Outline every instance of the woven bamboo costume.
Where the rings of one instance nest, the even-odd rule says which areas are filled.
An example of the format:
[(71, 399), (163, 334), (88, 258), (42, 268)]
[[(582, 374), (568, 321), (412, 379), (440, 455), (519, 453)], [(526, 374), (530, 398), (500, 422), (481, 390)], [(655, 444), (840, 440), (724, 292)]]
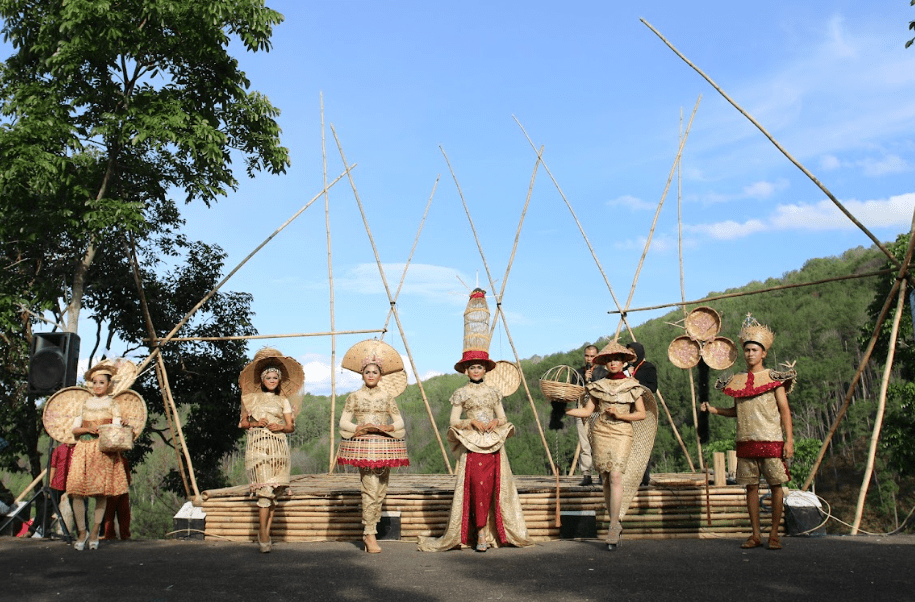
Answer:
[[(342, 443), (339, 463), (357, 466), (360, 470), (363, 534), (377, 534), (377, 524), (381, 517), (382, 504), (387, 492), (391, 467), (409, 465), (403, 440), (405, 433), (404, 422), (394, 398), (378, 386), (370, 387), (364, 386), (347, 397), (339, 425), (342, 437), (350, 443)], [(371, 435), (353, 438), (359, 424), (393, 425), (394, 430), (386, 435)], [(383, 446), (384, 452), (376, 451)]]
[[(128, 492), (127, 476), (119, 453), (104, 453), (98, 449), (98, 435), (84, 434), (77, 439), (70, 465), (66, 486), (67, 493), (73, 496), (116, 496)], [(81, 413), (74, 419), (73, 428), (79, 428), (85, 423), (108, 424), (121, 425), (120, 407), (108, 394), (100, 397), (92, 396), (83, 401)]]
[[(274, 432), (265, 427), (252, 427), (246, 430), (246, 444), (245, 459), (246, 475), (251, 490), (257, 497), (257, 506), (267, 508), (275, 504), (277, 494), (290, 484), (290, 453), (286, 433)], [(286, 426), (285, 415), (294, 413), (288, 398), (271, 392), (257, 391), (242, 396), (242, 418), (249, 416), (256, 421), (266, 420), (268, 424), (274, 423)]]
[[(441, 538), (419, 537), (420, 551), (444, 551), (472, 541), (472, 530), (486, 535), (487, 544), (525, 546), (533, 543), (528, 534), (517, 490), (504, 446), (506, 439), (514, 434), (514, 426), (506, 419), (501, 392), (483, 382), (472, 381), (451, 394), (450, 403), (452, 408), (448, 438), (453, 452), (458, 456), (454, 495), (446, 531)], [(472, 292), (464, 316), (464, 351), (461, 359), (454, 367), (461, 374), (470, 366), (478, 364), (491, 371), (496, 365), (489, 357), (489, 314), (484, 291), (477, 289)], [(480, 432), (471, 425), (474, 420), (487, 425), (494, 420), (498, 421), (492, 431)]]

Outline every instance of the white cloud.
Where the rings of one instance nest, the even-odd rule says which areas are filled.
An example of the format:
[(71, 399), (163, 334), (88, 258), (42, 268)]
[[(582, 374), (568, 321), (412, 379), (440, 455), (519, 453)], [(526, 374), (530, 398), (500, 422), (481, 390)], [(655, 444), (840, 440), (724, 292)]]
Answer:
[[(652, 238), (652, 242), (648, 253), (666, 253), (672, 251), (676, 252), (678, 248), (678, 242), (676, 237), (665, 235), (656, 235)], [(641, 236), (634, 239), (628, 239), (621, 241), (615, 243), (616, 248), (624, 250), (634, 250), (643, 251), (647, 240), (647, 236)], [(684, 240), (684, 246), (688, 246), (691, 244)]]
[(614, 199), (607, 201), (606, 205), (613, 207), (621, 207), (636, 211), (643, 210), (655, 210), (657, 207), (657, 203), (650, 203), (642, 200), (637, 197), (629, 195), (624, 195)]
[(820, 167), (825, 171), (833, 171), (841, 167), (842, 165), (841, 161), (835, 156), (830, 154), (828, 154), (821, 157), (820, 162)]
[[(408, 295), (415, 295), (440, 300), (452, 297), (451, 292), (460, 291), (463, 295), (464, 287), (458, 278), (462, 276), (459, 271), (453, 268), (426, 264), (410, 263), (401, 293)], [(336, 290), (364, 294), (384, 294), (384, 287), (376, 263), (365, 263), (356, 265), (334, 279)], [(395, 296), (404, 268), (404, 263), (382, 263), (391, 294)], [(464, 275), (462, 279), (466, 282), (471, 281)], [(325, 282), (322, 286), (327, 287)]]
[[(306, 380), (304, 388), (309, 393), (316, 395), (329, 395), (332, 389), (330, 356), (321, 354), (309, 354), (295, 358), (303, 365)], [(341, 364), (345, 350), (339, 350), (337, 357), (337, 362), (334, 385), (338, 395), (351, 392), (358, 389), (362, 386), (361, 375), (343, 368)], [(415, 383), (416, 379), (407, 355), (401, 353), (400, 355), (407, 375), (409, 384)], [(427, 371), (423, 376), (424, 381), (441, 373), (433, 371)]]
[(895, 154), (889, 154), (879, 159), (868, 158), (858, 162), (858, 165), (861, 166), (865, 175), (873, 177), (896, 173), (904, 173), (912, 170), (912, 166), (909, 162)]
[[(828, 199), (813, 203), (783, 204), (776, 207), (768, 217), (761, 219), (754, 219), (741, 223), (731, 220), (707, 224), (683, 225), (688, 231), (720, 240), (732, 240), (744, 237), (763, 230), (770, 231), (800, 230), (813, 231), (848, 230), (857, 227)], [(905, 226), (910, 224), (915, 203), (915, 193), (908, 193), (887, 198), (862, 201), (854, 200), (843, 201), (843, 206), (869, 229)]]
[(765, 199), (770, 197), (777, 192), (787, 189), (790, 185), (789, 181), (784, 178), (780, 178), (774, 181), (757, 181), (743, 187), (740, 193), (736, 193), (730, 194), (711, 191), (702, 195), (701, 200), (706, 203), (719, 203), (737, 200), (756, 199)]

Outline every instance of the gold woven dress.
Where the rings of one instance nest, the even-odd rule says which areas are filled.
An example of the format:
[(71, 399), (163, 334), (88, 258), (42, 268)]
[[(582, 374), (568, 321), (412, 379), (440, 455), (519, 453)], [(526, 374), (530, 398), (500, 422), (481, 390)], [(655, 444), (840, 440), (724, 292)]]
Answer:
[[(364, 534), (376, 534), (382, 506), (388, 487), (391, 467), (408, 466), (409, 462), (406, 454), (404, 421), (394, 398), (379, 387), (364, 386), (347, 397), (339, 425), (342, 438), (337, 463), (357, 466), (360, 471), (362, 511), (362, 522), (364, 526)], [(389, 433), (353, 437), (360, 424), (392, 425), (395, 429)]]
[[(98, 435), (85, 434), (78, 437), (73, 453), (66, 485), (67, 492), (72, 496), (117, 496), (128, 492), (127, 476), (119, 453), (104, 453), (98, 449)], [(109, 395), (100, 397), (92, 396), (83, 401), (82, 412), (74, 419), (73, 428), (81, 427), (85, 423), (105, 424), (110, 423), (120, 426), (121, 420), (119, 406)]]
[[(458, 457), (454, 494), (449, 520), (444, 534), (441, 538), (419, 537), (419, 547), (420, 551), (444, 551), (470, 542), (470, 504), (480, 502), (472, 499), (469, 479), (475, 475), (477, 454), (497, 455), (496, 472), (498, 480), (494, 488), (495, 503), (490, 505), (486, 527), (489, 543), (494, 545), (505, 544), (520, 546), (532, 545), (533, 541), (529, 538), (514, 479), (504, 447), (506, 439), (514, 434), (514, 426), (507, 421), (503, 406), (501, 393), (484, 383), (471, 383), (455, 391), (450, 400), (453, 409), (451, 425), (447, 436), (454, 452)], [(487, 424), (494, 419), (498, 419), (498, 426), (490, 432), (479, 432), (470, 425), (473, 419)], [(461, 412), (466, 415), (466, 419), (460, 419)]]
[[(289, 485), (290, 475), (290, 455), (286, 433), (274, 432), (265, 427), (253, 427), (246, 430), (245, 468), (251, 491), (257, 496), (257, 506), (267, 508), (274, 504), (278, 490)], [(271, 392), (260, 391), (242, 396), (242, 418), (249, 416), (256, 422), (266, 419), (268, 424), (286, 425), (284, 414), (293, 414), (290, 403), (286, 398)]]

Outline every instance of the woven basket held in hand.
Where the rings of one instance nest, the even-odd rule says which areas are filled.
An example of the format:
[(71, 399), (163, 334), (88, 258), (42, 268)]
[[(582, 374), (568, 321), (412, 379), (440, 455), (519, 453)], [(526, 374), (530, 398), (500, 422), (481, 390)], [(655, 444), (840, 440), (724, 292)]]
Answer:
[(558, 365), (547, 371), (540, 379), (540, 387), (545, 397), (551, 401), (573, 402), (577, 402), (584, 397), (586, 390), (580, 375), (574, 368), (566, 365)]

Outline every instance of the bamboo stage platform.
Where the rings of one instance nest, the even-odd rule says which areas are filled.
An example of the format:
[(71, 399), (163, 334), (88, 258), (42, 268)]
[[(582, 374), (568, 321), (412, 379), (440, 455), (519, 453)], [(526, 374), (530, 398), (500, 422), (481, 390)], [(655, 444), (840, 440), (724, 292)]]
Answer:
[[(744, 487), (738, 485), (710, 486), (707, 505), (703, 474), (653, 474), (650, 486), (640, 488), (622, 522), (627, 539), (708, 538), (746, 538), (751, 534)], [(272, 531), (273, 540), (287, 542), (359, 540), (362, 534), (359, 475), (354, 473), (293, 476), (286, 495), (279, 498)], [(455, 477), (447, 475), (401, 474), (395, 472), (390, 476), (389, 489), (383, 507), (383, 512), (399, 512), (401, 540), (415, 540), (419, 535), (439, 536), (444, 532), (451, 506)], [(231, 541), (255, 541), (258, 511), (255, 498), (249, 496), (247, 485), (203, 491), (206, 536)], [(556, 477), (515, 475), (516, 483), (530, 536), (537, 541), (560, 540), (560, 528), (556, 523)], [(609, 522), (601, 486), (579, 487), (580, 476), (560, 477), (560, 511), (595, 511), (598, 538), (606, 537)], [(764, 503), (761, 519), (763, 532), (768, 532), (771, 522)], [(763, 483), (759, 493), (769, 493)], [(711, 525), (708, 520), (706, 507), (710, 508)]]

